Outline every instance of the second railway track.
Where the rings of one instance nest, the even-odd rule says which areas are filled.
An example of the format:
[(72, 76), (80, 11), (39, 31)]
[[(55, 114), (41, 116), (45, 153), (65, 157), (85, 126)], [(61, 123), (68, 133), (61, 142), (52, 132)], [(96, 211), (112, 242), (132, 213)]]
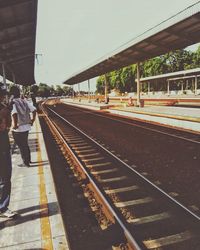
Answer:
[(80, 179), (84, 186), (85, 194), (91, 201), (91, 207), (93, 206), (91, 197), (96, 190), (91, 188), (90, 182), (93, 182), (99, 192), (97, 200), (103, 208), (103, 214), (100, 220), (101, 227), (110, 227), (114, 224), (119, 224), (126, 237), (130, 247), (137, 249), (166, 249), (175, 250), (193, 249), (195, 250), (200, 249), (200, 241), (199, 237), (200, 229), (200, 218), (192, 212), (172, 198), (167, 194), (121, 160), (80, 130), (73, 125), (50, 108), (49, 107), (47, 113), (54, 125), (61, 135), (71, 153), (76, 159), (76, 165), (79, 165), (74, 172), (76, 176)]

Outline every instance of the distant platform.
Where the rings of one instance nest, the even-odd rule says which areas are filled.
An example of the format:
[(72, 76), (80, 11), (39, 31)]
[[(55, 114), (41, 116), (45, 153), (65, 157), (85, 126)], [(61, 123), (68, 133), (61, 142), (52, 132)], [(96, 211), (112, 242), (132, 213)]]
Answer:
[(154, 123), (171, 127), (175, 127), (177, 128), (195, 132), (200, 133), (200, 109), (196, 108), (187, 107), (165, 106), (160, 106), (150, 105), (146, 106), (146, 105), (142, 108), (137, 107), (133, 106), (129, 107), (124, 103), (113, 103), (107, 104), (97, 103), (93, 101), (89, 102), (85, 100), (78, 101), (77, 99), (61, 99), (61, 102), (71, 105), (82, 107), (94, 110), (99, 110), (106, 109), (107, 112), (118, 115), (124, 116)]

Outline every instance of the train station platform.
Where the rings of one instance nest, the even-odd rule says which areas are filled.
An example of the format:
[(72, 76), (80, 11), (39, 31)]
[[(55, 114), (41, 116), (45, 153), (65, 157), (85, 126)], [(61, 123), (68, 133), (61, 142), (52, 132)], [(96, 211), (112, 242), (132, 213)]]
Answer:
[(12, 160), (13, 171), (12, 178), (11, 199), (9, 208), (12, 210), (17, 212), (18, 214), (15, 219), (0, 218), (0, 249), (19, 250), (26, 249), (69, 249), (67, 242), (58, 202), (52, 175), (46, 150), (41, 129), (38, 118), (37, 119), (29, 134), (29, 144), (31, 151), (31, 162), (30, 167), (19, 167), (22, 162), (18, 147), (13, 149)]
[(83, 100), (79, 101), (78, 99), (61, 99), (61, 102), (71, 105), (82, 107), (94, 110), (104, 110), (112, 114), (123, 116), (140, 120), (161, 125), (165, 126), (174, 127), (188, 131), (192, 131), (200, 133), (200, 108), (185, 107), (167, 106), (145, 106), (141, 108), (133, 106), (130, 107), (126, 105), (118, 103), (112, 103), (107, 104), (92, 102), (88, 102), (88, 100)]

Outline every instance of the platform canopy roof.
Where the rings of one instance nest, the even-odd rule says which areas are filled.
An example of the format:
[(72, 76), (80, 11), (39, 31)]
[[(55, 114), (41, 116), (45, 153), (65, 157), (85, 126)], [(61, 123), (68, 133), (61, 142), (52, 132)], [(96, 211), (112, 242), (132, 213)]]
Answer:
[[(36, 31), (37, 9), (38, 0), (0, 0), (0, 60), (1, 64), (4, 63), (6, 71), (6, 78), (13, 81), (14, 77), (17, 84), (26, 85), (30, 85), (35, 83), (34, 74), (35, 49)], [(0, 74), (3, 75), (3, 70), (0, 64)]]
[[(194, 68), (196, 69), (191, 69), (185, 70), (169, 73), (164, 74), (160, 75), (153, 76), (142, 78), (140, 78), (140, 82), (149, 82), (157, 80), (166, 79), (170, 80), (171, 79), (180, 79), (185, 77), (192, 76), (194, 77), (198, 75), (199, 77), (200, 72), (200, 68)], [(134, 80), (137, 81), (137, 79)]]
[(200, 42), (200, 0), (197, 3), (191, 6), (156, 26), (130, 41), (116, 50), (105, 56), (101, 58), (96, 62), (77, 73), (72, 76), (63, 82), (66, 84), (75, 84), (95, 77), (109, 72), (120, 68), (158, 56), (174, 50), (184, 48), (190, 45)]

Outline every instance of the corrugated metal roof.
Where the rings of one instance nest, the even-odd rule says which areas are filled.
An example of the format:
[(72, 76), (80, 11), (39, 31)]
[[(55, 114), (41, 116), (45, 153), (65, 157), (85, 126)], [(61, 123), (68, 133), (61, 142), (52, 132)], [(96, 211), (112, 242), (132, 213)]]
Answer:
[(158, 25), (147, 31), (142, 34), (116, 50), (105, 56), (101, 58), (96, 62), (77, 73), (73, 75), (64, 82), (66, 84), (75, 84), (92, 78), (106, 73), (117, 69), (158, 56), (177, 49), (184, 48), (195, 43), (200, 42), (200, 0), (198, 2)]
[[(37, 12), (37, 8), (38, 0), (0, 0), (0, 62), (5, 63), (6, 71), (6, 78), (13, 81), (13, 74), (15, 75), (15, 79), (17, 84), (30, 85), (35, 83), (34, 74), (35, 50), (36, 28)], [(0, 66), (0, 74), (3, 75), (1, 64)]]

